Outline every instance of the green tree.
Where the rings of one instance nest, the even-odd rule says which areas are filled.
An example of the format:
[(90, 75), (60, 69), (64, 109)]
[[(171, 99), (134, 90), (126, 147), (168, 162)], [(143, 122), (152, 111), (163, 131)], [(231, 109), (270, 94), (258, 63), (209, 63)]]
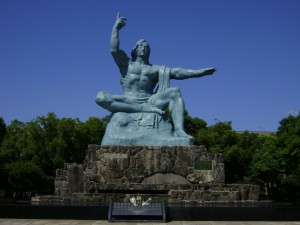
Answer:
[(269, 198), (282, 201), (300, 201), (300, 165), (300, 117), (291, 115), (280, 121), (280, 126), (276, 135), (272, 136), (259, 137), (261, 142), (260, 146), (255, 150), (252, 162), (251, 163), (249, 176), (252, 182), (259, 184), (262, 186), (266, 186), (268, 190), (268, 196)]
[(47, 179), (45, 175), (41, 169), (33, 163), (24, 161), (24, 162), (18, 161), (20, 162), (14, 162), (8, 165), (7, 167), (8, 181), (11, 186), (17, 195), (22, 196), (24, 196), (24, 193), (28, 193), (29, 192), (33, 194), (34, 193), (41, 191), (45, 187), (47, 183)]
[(249, 181), (248, 174), (249, 176), (249, 168), (251, 164), (254, 150), (258, 147), (257, 138), (259, 137), (255, 134), (247, 131), (240, 133), (227, 129), (222, 138), (222, 143), (223, 152), (225, 160), (225, 175), (227, 183), (248, 183)]
[(280, 187), (283, 194), (284, 199), (287, 200), (300, 202), (300, 113), (296, 116), (291, 115), (285, 118), (280, 121), (280, 126), (277, 133), (278, 141), (278, 148), (280, 152), (280, 155), (283, 161), (283, 165), (284, 173), (281, 180), (281, 185)]
[(27, 140), (24, 131), (25, 124), (22, 122), (17, 120), (13, 120), (9, 126), (7, 126), (5, 138), (3, 140), (2, 144), (0, 148), (0, 163), (1, 165), (5, 165), (11, 162), (13, 162), (19, 160), (22, 155), (22, 150)]
[(78, 130), (78, 139), (84, 146), (82, 147), (86, 148), (88, 144), (100, 144), (105, 132), (107, 122), (109, 117), (105, 117), (101, 119), (95, 117), (91, 117), (84, 123), (78, 124), (77, 128)]
[[(8, 186), (7, 179), (4, 169), (4, 165), (0, 156), (0, 182), (1, 180), (0, 187), (0, 192), (5, 194)], [(6, 134), (6, 125), (2, 117), (0, 117), (0, 149), (1, 149), (2, 143), (4, 138)], [(1, 150), (0, 152), (1, 155)]]
[(63, 167), (64, 162), (72, 162), (81, 163), (83, 162), (88, 144), (100, 144), (106, 128), (108, 117), (101, 119), (93, 117), (89, 118), (86, 122), (81, 122), (78, 118), (74, 119), (70, 118), (63, 118), (59, 119), (54, 113), (48, 113), (47, 116), (40, 116), (30, 122), (24, 123), (17, 120), (12, 121), (6, 130), (6, 135), (0, 148), (0, 177), (1, 179), (0, 188), (5, 189), (9, 192), (8, 174), (5, 168), (12, 163), (18, 161), (32, 163), (42, 169), (48, 180), (52, 180), (48, 188), (52, 193), (53, 189), (54, 179), (56, 169)]
[(0, 147), (1, 147), (3, 139), (4, 139), (6, 132), (6, 125), (2, 117), (0, 117)]
[(41, 140), (43, 140), (43, 148), (40, 148), (34, 158), (34, 162), (38, 165), (48, 174), (54, 174), (56, 168), (61, 168), (64, 162), (71, 162), (82, 163), (85, 156), (85, 151), (88, 144), (100, 144), (107, 124), (98, 118), (91, 117), (84, 123), (78, 119), (66, 118), (58, 119), (54, 113), (50, 113), (45, 117), (39, 117), (33, 122), (38, 125), (42, 132), (41, 136)]
[(60, 120), (54, 113), (48, 113), (46, 117), (44, 116), (40, 116), (28, 123), (26, 128), (30, 131), (26, 132), (31, 136), (27, 139), (30, 141), (26, 147), (30, 151), (34, 152), (31, 158), (27, 158), (25, 159), (30, 160), (33, 162), (43, 170), (46, 175), (50, 176), (54, 176), (56, 166), (62, 167), (61, 163), (58, 165), (56, 157), (60, 144), (57, 139), (58, 135), (58, 129), (57, 131), (58, 124)]
[(261, 142), (260, 146), (255, 150), (253, 156), (252, 161), (250, 165), (248, 177), (249, 177), (251, 182), (260, 185), (262, 190), (267, 187), (267, 198), (271, 199), (275, 199), (277, 190), (276, 189), (280, 184), (280, 178), (283, 171), (283, 161), (277, 146), (277, 141), (278, 141), (276, 136), (260, 136), (259, 139)]
[(287, 175), (296, 171), (299, 165), (300, 161), (300, 114), (297, 115), (299, 116), (293, 116), (291, 115), (286, 118), (285, 118), (280, 121), (280, 126), (278, 129), (277, 135), (278, 139), (278, 146), (281, 150), (282, 156), (284, 158)]
[(231, 122), (225, 122), (217, 121), (217, 123), (212, 126), (206, 127), (199, 129), (195, 136), (197, 144), (202, 144), (206, 146), (209, 151), (219, 153), (223, 153), (225, 161), (225, 173), (226, 183), (247, 183), (251, 182), (251, 178), (249, 170), (252, 162), (254, 151), (259, 148), (261, 143), (259, 138), (257, 134), (246, 131), (241, 133), (239, 133), (233, 130)]
[(233, 163), (237, 162), (237, 165), (234, 166), (232, 171), (230, 172), (234, 173), (234, 172), (239, 175), (235, 175), (236, 179), (234, 180), (237, 182), (247, 183), (252, 182), (251, 180), (251, 176), (250, 167), (252, 163), (253, 159), (254, 152), (261, 147), (261, 143), (262, 143), (258, 134), (252, 132), (246, 131), (245, 131), (241, 133), (237, 133), (237, 142), (234, 146), (240, 150), (237, 152), (236, 156), (231, 155), (232, 158), (227, 158), (227, 162)]
[(189, 115), (187, 111), (185, 111), (185, 131), (196, 139), (195, 140), (195, 145), (199, 145), (202, 144), (197, 142), (199, 141), (195, 138), (196, 136), (199, 131), (207, 128), (207, 123), (203, 120), (199, 118), (195, 117), (194, 118)]
[(205, 127), (202, 129), (198, 130), (198, 131), (195, 136), (197, 143), (205, 145), (209, 150), (210, 151), (218, 153), (223, 153), (225, 148), (232, 145), (236, 144), (237, 140), (237, 136), (235, 131), (233, 131), (231, 124), (231, 122), (222, 122), (218, 121), (215, 125), (207, 127)]

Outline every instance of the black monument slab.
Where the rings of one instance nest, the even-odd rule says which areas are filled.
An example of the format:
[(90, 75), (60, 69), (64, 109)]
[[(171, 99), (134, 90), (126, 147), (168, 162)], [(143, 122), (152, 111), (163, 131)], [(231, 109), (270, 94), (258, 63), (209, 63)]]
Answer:
[(165, 205), (162, 201), (162, 203), (152, 203), (148, 205), (142, 206), (134, 206), (134, 205), (130, 203), (126, 203), (116, 202), (110, 201), (108, 217), (108, 221), (111, 222), (121, 221), (132, 222), (136, 221), (141, 222), (141, 221), (146, 222), (150, 221), (149, 222), (153, 221), (158, 222), (166, 222), (166, 210)]

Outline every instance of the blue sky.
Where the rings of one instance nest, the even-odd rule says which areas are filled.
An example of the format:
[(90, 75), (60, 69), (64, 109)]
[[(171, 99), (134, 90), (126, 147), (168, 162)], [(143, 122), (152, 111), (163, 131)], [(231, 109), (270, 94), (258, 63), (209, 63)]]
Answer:
[(137, 39), (144, 38), (149, 42), (151, 47), (150, 63), (154, 64), (193, 69), (215, 66), (218, 71), (212, 76), (195, 79), (172, 81), (170, 85), (180, 87), (189, 115), (204, 119), (211, 126), (217, 121), (232, 121), (234, 130), (276, 131), (282, 118), (300, 111), (300, 1), (296, 0), (155, 0), (148, 1), (134, 0), (81, 0), (0, 0), (0, 114), (8, 125), (14, 118), (26, 122), (53, 111), (59, 117), (78, 117), (82, 122), (93, 116), (102, 117), (110, 113), (99, 107), (94, 100), (97, 93), (102, 90), (114, 94), (121, 94), (122, 90), (119, 81), (119, 72), (109, 51), (109, 41), (112, 27), (118, 11), (127, 18), (127, 25), (120, 31), (121, 47), (129, 54)]

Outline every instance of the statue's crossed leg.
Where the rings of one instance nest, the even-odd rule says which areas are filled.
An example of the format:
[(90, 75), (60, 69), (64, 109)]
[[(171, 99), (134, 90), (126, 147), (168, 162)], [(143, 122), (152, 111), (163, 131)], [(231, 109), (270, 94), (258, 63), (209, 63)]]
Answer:
[(112, 112), (125, 112), (129, 113), (138, 112), (142, 112), (157, 113), (161, 115), (165, 113), (163, 112), (169, 107), (174, 125), (174, 135), (180, 137), (192, 139), (193, 138), (184, 131), (184, 108), (185, 110), (184, 102), (181, 96), (180, 90), (175, 87), (167, 88), (163, 91), (159, 93), (154, 94), (148, 98), (137, 98), (129, 96), (123, 95), (112, 95), (102, 92), (98, 93), (96, 100), (97, 104), (108, 110)]

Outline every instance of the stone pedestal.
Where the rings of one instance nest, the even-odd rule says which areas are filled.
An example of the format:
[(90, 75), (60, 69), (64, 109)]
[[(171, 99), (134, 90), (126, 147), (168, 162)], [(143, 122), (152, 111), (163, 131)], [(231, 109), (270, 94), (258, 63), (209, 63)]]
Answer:
[[(149, 184), (156, 185), (171, 184), (175, 185), (182, 184), (188, 185), (188, 184), (217, 183), (225, 183), (224, 171), (223, 156), (219, 154), (208, 153), (204, 146), (165, 146), (161, 147), (149, 146), (109, 146), (89, 145), (85, 162), (84, 177), (84, 183), (107, 184)], [(89, 185), (85, 185), (85, 191), (89, 190)]]
[[(61, 202), (71, 202), (71, 204), (99, 204), (103, 203), (107, 204), (111, 200), (122, 202), (129, 202), (129, 198), (138, 194), (138, 193), (145, 199), (151, 196), (154, 201), (165, 201), (169, 203), (196, 202), (226, 202), (258, 200), (259, 192), (259, 186), (251, 185), (224, 184), (225, 178), (223, 159), (222, 154), (209, 153), (203, 146), (111, 146), (89, 145), (87, 151), (86, 157), (82, 165), (70, 164), (66, 164), (65, 169), (57, 170), (57, 174), (55, 184), (55, 192), (56, 198), (61, 196)], [(79, 174), (79, 178), (74, 178), (75, 173)], [(72, 186), (77, 184), (76, 189)]]

